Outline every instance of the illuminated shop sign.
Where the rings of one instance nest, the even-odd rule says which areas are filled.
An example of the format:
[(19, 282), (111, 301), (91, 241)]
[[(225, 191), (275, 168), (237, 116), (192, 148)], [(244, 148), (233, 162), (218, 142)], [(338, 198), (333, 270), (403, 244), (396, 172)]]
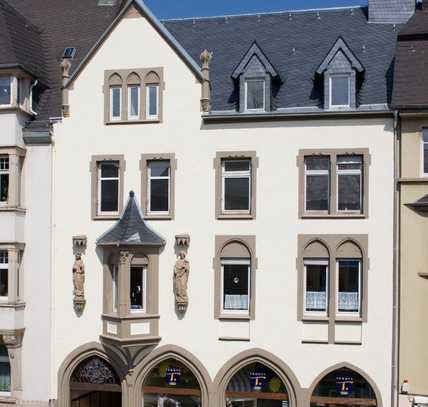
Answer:
[(170, 368), (170, 367), (166, 369), (166, 381), (169, 386), (175, 386), (180, 383), (181, 373), (180, 368)]
[(266, 373), (256, 372), (252, 372), (254, 373), (250, 373), (250, 383), (252, 390), (256, 391), (260, 391), (261, 390), (265, 387), (266, 383)]

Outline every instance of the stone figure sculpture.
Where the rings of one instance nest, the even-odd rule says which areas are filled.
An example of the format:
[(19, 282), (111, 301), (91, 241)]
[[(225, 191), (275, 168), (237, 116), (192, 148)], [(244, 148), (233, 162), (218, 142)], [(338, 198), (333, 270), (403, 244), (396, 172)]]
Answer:
[(188, 304), (188, 296), (187, 292), (190, 267), (189, 262), (186, 258), (186, 253), (183, 251), (181, 251), (175, 265), (174, 271), (175, 293), (176, 301), (176, 305), (178, 310), (183, 311), (187, 308)]
[(80, 253), (75, 255), (75, 261), (73, 267), (73, 273), (74, 295), (74, 304), (76, 311), (82, 311), (85, 304), (84, 288), (85, 278), (85, 271), (84, 264)]

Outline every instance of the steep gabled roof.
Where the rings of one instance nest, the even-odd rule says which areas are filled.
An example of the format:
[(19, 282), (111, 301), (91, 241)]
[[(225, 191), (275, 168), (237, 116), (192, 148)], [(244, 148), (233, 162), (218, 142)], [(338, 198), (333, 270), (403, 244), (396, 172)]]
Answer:
[(165, 240), (157, 234), (150, 228), (146, 224), (143, 218), (140, 210), (135, 199), (135, 195), (133, 191), (131, 191), (126, 207), (121, 217), (112, 228), (102, 235), (97, 241), (97, 246), (137, 246), (162, 246), (165, 244)]
[(241, 61), (233, 72), (232, 77), (233, 79), (237, 79), (241, 74), (245, 72), (247, 66), (254, 56), (257, 57), (260, 62), (264, 67), (265, 71), (273, 77), (278, 76), (278, 73), (265, 55), (259, 46), (256, 41), (250, 46), (250, 48), (245, 54)]
[(336, 56), (338, 52), (342, 52), (349, 62), (352, 68), (353, 68), (359, 72), (365, 71), (362, 65), (348, 46), (342, 38), (338, 38), (337, 40), (317, 70), (317, 74), (322, 74), (326, 70), (327, 70), (330, 64)]

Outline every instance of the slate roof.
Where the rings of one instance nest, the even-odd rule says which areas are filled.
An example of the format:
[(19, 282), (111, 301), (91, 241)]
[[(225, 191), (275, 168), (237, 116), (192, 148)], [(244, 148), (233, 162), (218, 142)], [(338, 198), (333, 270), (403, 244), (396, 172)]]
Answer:
[(389, 24), (369, 24), (367, 20), (367, 8), (362, 7), (355, 8), (327, 9), (318, 11), (286, 12), (208, 18), (173, 20), (167, 20), (163, 23), (196, 60), (204, 47), (214, 53), (211, 63), (212, 97), (213, 111), (229, 111), (237, 108), (239, 91), (231, 76), (247, 51), (255, 41), (271, 63), (276, 68), (283, 83), (274, 98), (275, 108), (323, 107), (323, 86), (321, 78), (316, 75), (317, 69), (341, 36), (355, 56), (365, 68), (363, 79), (359, 92), (359, 105), (385, 104), (390, 101), (392, 80), (392, 70), (397, 31), (396, 26)]
[(150, 228), (146, 224), (143, 218), (140, 210), (135, 199), (135, 195), (133, 191), (131, 191), (126, 207), (121, 217), (113, 227), (100, 237), (97, 241), (97, 246), (106, 246), (110, 245), (121, 246), (133, 246), (137, 245), (144, 246), (162, 246), (165, 244), (165, 240), (158, 235)]

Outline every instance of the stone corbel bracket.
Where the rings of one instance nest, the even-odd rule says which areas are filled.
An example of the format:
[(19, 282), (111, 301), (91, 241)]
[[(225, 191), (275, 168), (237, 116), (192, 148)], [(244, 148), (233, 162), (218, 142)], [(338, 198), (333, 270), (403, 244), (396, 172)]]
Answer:
[(188, 248), (190, 244), (190, 236), (187, 234), (180, 234), (175, 236), (176, 244), (179, 248), (184, 248), (188, 249)]
[(85, 254), (87, 246), (87, 237), (83, 235), (78, 235), (80, 236), (73, 236), (72, 240), (73, 242), (73, 250), (74, 254), (81, 254), (79, 255)]

